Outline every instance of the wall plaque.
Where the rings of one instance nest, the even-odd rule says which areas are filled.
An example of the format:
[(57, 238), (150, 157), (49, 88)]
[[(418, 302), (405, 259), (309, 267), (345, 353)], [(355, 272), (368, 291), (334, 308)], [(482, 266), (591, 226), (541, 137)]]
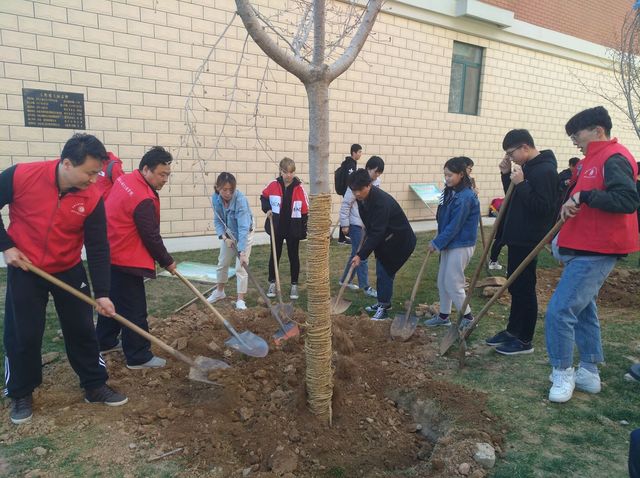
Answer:
[(85, 126), (84, 95), (80, 93), (75, 93), (65, 92), (22, 88), (23, 98), (24, 121), (26, 127), (37, 127), (71, 129), (84, 130)]

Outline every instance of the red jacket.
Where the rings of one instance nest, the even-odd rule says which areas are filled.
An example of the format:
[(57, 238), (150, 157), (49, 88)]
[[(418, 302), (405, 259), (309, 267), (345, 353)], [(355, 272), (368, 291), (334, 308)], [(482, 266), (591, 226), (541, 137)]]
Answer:
[(86, 218), (91, 215), (101, 199), (100, 191), (93, 186), (83, 190), (69, 192), (61, 196), (57, 183), (56, 174), (59, 160), (18, 164), (13, 175), (13, 197), (9, 209), (10, 224), (7, 233), (16, 246), (37, 266), (49, 273), (56, 273), (70, 269), (81, 261), (81, 252), (84, 241), (84, 223)]
[(117, 179), (105, 203), (107, 217), (108, 237), (111, 250), (111, 264), (129, 268), (139, 268), (151, 270), (155, 270), (155, 261), (145, 246), (138, 232), (134, 219), (134, 212), (136, 208), (143, 200), (150, 199), (154, 202), (157, 222), (160, 220), (160, 202), (157, 194), (145, 180), (138, 169), (131, 173), (123, 175)]
[(103, 199), (106, 199), (114, 183), (124, 172), (122, 168), (122, 162), (113, 152), (108, 152), (108, 161), (104, 163), (102, 171), (100, 172), (96, 182), (96, 186), (102, 194)]
[[(591, 207), (587, 204), (581, 204), (579, 213), (565, 223), (559, 234), (558, 241), (559, 247), (571, 249), (615, 255), (633, 253), (639, 249), (637, 217), (635, 213), (613, 213)], [(605, 190), (604, 166), (606, 161), (612, 156), (618, 154), (626, 158), (631, 165), (635, 182), (638, 174), (638, 167), (631, 153), (614, 138), (614, 140), (590, 143), (586, 157), (579, 163), (581, 167), (575, 187), (572, 194), (582, 191), (599, 190)]]
[[(309, 207), (308, 199), (299, 179), (295, 176), (290, 186), (286, 190), (287, 194), (285, 197), (285, 187), (281, 176), (268, 184), (263, 191), (261, 195), (262, 210), (265, 212), (271, 210), (273, 214), (276, 236), (285, 238), (301, 240), (306, 238), (307, 222)], [(267, 234), (271, 234), (269, 219), (265, 220), (265, 229)], [(287, 216), (281, 217), (284, 213)]]

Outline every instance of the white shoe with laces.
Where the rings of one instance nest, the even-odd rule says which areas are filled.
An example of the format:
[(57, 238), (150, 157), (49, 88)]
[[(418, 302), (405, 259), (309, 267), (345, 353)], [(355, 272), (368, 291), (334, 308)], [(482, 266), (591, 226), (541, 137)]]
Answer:
[(580, 367), (576, 372), (575, 377), (575, 385), (578, 390), (589, 393), (595, 394), (601, 392), (601, 381), (598, 373), (593, 373), (588, 370), (584, 368)]
[(235, 304), (235, 308), (238, 310), (246, 310), (247, 308), (246, 304), (244, 300), (238, 299)]
[(553, 384), (549, 392), (549, 401), (557, 403), (565, 403), (571, 399), (575, 386), (575, 377), (574, 368), (572, 367), (565, 369), (553, 369), (552, 374)]
[(494, 261), (490, 262), (488, 267), (490, 271), (491, 270), (502, 270), (503, 268), (502, 264), (501, 266), (497, 261)]
[(214, 303), (225, 298), (226, 298), (226, 293), (223, 291), (218, 291), (217, 289), (212, 292), (206, 300), (210, 303)]

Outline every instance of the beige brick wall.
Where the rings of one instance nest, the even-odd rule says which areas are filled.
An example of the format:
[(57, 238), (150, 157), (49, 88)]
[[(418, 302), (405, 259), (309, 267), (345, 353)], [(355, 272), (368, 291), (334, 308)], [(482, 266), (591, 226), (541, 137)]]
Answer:
[[(259, 217), (259, 192), (275, 176), (278, 161), (284, 154), (297, 160), (299, 177), (308, 182), (307, 148), (308, 126), (305, 91), (298, 81), (270, 61), (265, 76), (266, 58), (250, 39), (245, 45), (246, 32), (237, 17), (201, 74), (190, 117), (197, 122), (191, 136), (186, 124), (185, 104), (196, 72), (232, 16), (235, 2), (199, 0), (5, 0), (0, 3), (0, 170), (17, 163), (55, 157), (72, 131), (23, 127), (21, 88), (37, 88), (84, 93), (88, 129), (124, 160), (126, 170), (134, 168), (147, 148), (158, 143), (170, 149), (176, 158), (171, 184), (162, 191), (162, 232), (173, 236), (206, 234), (212, 229), (208, 198), (216, 174), (224, 170), (234, 173)], [(355, 141), (363, 145), (365, 156), (380, 154), (387, 163), (381, 186), (398, 199), (412, 220), (432, 217), (408, 189), (409, 182), (442, 182), (442, 164), (453, 155), (473, 157), (484, 211), (492, 197), (501, 195), (497, 166), (501, 156), (501, 140), (506, 131), (519, 126), (530, 129), (540, 148), (553, 148), (562, 168), (577, 152), (563, 132), (564, 123), (574, 112), (603, 102), (580, 85), (577, 76), (592, 85), (607, 83), (608, 70), (527, 49), (383, 13), (362, 53), (350, 70), (333, 83), (330, 96), (331, 174)], [(454, 39), (486, 48), (481, 90), (480, 115), (474, 116), (447, 113), (451, 54)], [(614, 118), (614, 132), (633, 152), (639, 142), (619, 112), (609, 108)], [(338, 209), (337, 196), (334, 205), (334, 219)], [(257, 96), (261, 101), (255, 117)]]

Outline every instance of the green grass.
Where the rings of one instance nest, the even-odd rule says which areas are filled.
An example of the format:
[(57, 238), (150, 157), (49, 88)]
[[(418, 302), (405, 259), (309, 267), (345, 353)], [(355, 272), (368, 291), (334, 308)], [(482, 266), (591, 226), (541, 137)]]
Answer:
[[(540, 307), (540, 319), (534, 342), (536, 353), (515, 358), (498, 356), (482, 344), (482, 340), (505, 327), (508, 307), (496, 304), (468, 341), (474, 354), (466, 360), (467, 367), (458, 372), (456, 353), (441, 357), (428, 366), (446, 370), (449, 380), (487, 393), (490, 410), (501, 419), (506, 435), (504, 451), (491, 475), (500, 478), (531, 477), (625, 477), (629, 431), (640, 426), (639, 384), (624, 381), (623, 376), (630, 363), (628, 357), (639, 355), (635, 349), (638, 344), (637, 310), (615, 312), (601, 308), (603, 340), (607, 362), (600, 371), (605, 387), (600, 394), (593, 396), (577, 392), (569, 403), (560, 405), (547, 402), (549, 368), (544, 345), (544, 307)], [(97, 464), (82, 461), (82, 453), (98, 444), (95, 432), (83, 431), (81, 440), (56, 435), (26, 438), (0, 448), (0, 457), (9, 462), (12, 472), (18, 474), (34, 468), (51, 471), (58, 476), (99, 476), (122, 477), (125, 471), (117, 467), (98, 471)], [(191, 298), (190, 291), (175, 278), (161, 278), (146, 283), (149, 314), (162, 318), (171, 315), (175, 309)], [(403, 311), (432, 234), (419, 234), (416, 252), (396, 276), (393, 305), (395, 312)], [(438, 257), (432, 257), (416, 299), (416, 303), (432, 303), (438, 300), (436, 281)], [(179, 459), (159, 464), (140, 464), (133, 470), (125, 470), (137, 476), (174, 476), (184, 469)], [(332, 242), (330, 263), (332, 295), (336, 295), (339, 288), (337, 282), (350, 252), (350, 247), (339, 246)], [(56, 339), (59, 325), (51, 303), (47, 310), (47, 323), (42, 351), (63, 351), (63, 342)], [(255, 246), (251, 255), (251, 270), (262, 283), (266, 285), (269, 246)], [(188, 260), (213, 264), (217, 262), (217, 250), (174, 254), (176, 261)], [(360, 314), (363, 306), (376, 302), (358, 291), (347, 291), (344, 298), (353, 302), (346, 314)], [(306, 241), (301, 246), (300, 306), (306, 303)], [(286, 302), (288, 297), (289, 265), (285, 253), (281, 263), (281, 276)], [(544, 250), (538, 261), (539, 268), (557, 268), (557, 262)], [(617, 266), (638, 271), (638, 253), (620, 262)], [(0, 308), (4, 306), (5, 270), (0, 270)], [(339, 463), (325, 473), (333, 477), (346, 476)], [(44, 457), (36, 457), (31, 449), (41, 445), (52, 451)], [(252, 286), (246, 300), (249, 306), (256, 305), (257, 294)], [(369, 262), (371, 284), (375, 286), (375, 260), (372, 256)], [(485, 300), (474, 295), (471, 307), (478, 312)], [(478, 250), (467, 271), (467, 277), (472, 274), (480, 254)], [(235, 280), (231, 279), (227, 289), (229, 295), (235, 294)], [(196, 283), (201, 291), (212, 285)], [(507, 264), (504, 252), (499, 262)], [(626, 426), (620, 425), (621, 419), (630, 423)]]

